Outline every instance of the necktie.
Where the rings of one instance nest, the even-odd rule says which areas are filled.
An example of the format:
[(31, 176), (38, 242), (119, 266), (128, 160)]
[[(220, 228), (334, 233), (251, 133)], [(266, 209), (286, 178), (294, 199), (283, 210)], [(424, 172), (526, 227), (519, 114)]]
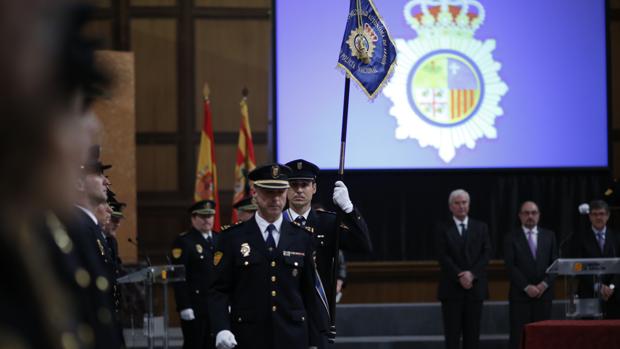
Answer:
[(213, 249), (213, 240), (211, 235), (208, 235), (206, 239), (206, 241), (208, 249), (212, 251)]
[(599, 246), (602, 254), (604, 252), (605, 240), (605, 235), (603, 231), (600, 231), (596, 233)]
[(466, 227), (464, 223), (460, 223), (461, 233), (462, 238), (465, 239), (466, 237), (466, 231), (467, 233)]
[(302, 216), (298, 216), (295, 220), (295, 222), (301, 225), (301, 226), (305, 226), (306, 222), (306, 219)]
[(266, 241), (267, 246), (270, 250), (271, 251), (276, 248), (276, 244), (275, 240), (273, 236), (273, 231), (277, 230), (273, 224), (269, 224), (267, 228), (267, 231), (268, 235)]
[(534, 239), (534, 234), (532, 231), (528, 231), (527, 234), (528, 237), (527, 238), (529, 247), (531, 252), (534, 259), (536, 259), (536, 250), (537, 248), (536, 243)]

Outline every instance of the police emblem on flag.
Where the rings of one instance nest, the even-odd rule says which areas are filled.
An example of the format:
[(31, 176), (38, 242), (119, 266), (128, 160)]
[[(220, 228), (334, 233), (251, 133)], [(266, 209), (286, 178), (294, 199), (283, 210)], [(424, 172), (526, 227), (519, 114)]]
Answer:
[(398, 124), (395, 134), (397, 139), (417, 139), (421, 147), (431, 146), (438, 149), (440, 158), (447, 164), (455, 158), (457, 149), (464, 145), (471, 149), (475, 148), (477, 139), (484, 137), (491, 139), (498, 138), (494, 120), (504, 113), (499, 103), (509, 89), (498, 74), (501, 66), (492, 56), (496, 43), (492, 38), (482, 41), (474, 38), (474, 32), (484, 23), (485, 11), (480, 2), (473, 0), (410, 0), (404, 7), (405, 20), (419, 34), (414, 40), (396, 39), (396, 48), (401, 59), (392, 79), (383, 92), (393, 103), (389, 113), (396, 118)]
[(375, 98), (381, 89), (388, 81), (394, 68), (396, 59), (396, 49), (387, 29), (372, 0), (350, 0), (350, 7), (338, 61), (338, 67), (344, 71), (346, 75), (355, 81), (366, 95), (371, 99)]

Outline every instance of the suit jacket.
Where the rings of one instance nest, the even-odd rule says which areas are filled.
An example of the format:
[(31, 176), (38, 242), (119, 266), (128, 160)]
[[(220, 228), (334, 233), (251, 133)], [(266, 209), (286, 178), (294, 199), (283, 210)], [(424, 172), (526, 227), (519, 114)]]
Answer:
[[(578, 234), (574, 237), (572, 242), (571, 255), (574, 258), (603, 258), (620, 257), (620, 237), (613, 231), (608, 228), (606, 234), (604, 249), (601, 251), (594, 233), (591, 228)], [(590, 298), (594, 297), (594, 278), (590, 276), (584, 276), (579, 279), (578, 293), (581, 298)], [(607, 275), (602, 278), (602, 282), (607, 285), (611, 284), (620, 285), (620, 275)], [(616, 290), (609, 301), (618, 301)]]
[(254, 218), (221, 232), (214, 257), (214, 278), (209, 291), (208, 304), (210, 319), (215, 334), (222, 330), (229, 330), (235, 335), (238, 349), (306, 349), (320, 340), (314, 335), (310, 336), (309, 323), (318, 323), (319, 306), (314, 288), (315, 272), (312, 254), (312, 241), (309, 232), (293, 223), (283, 221), (281, 226), (278, 247), (270, 253)]
[(213, 276), (213, 253), (214, 245), (217, 240), (217, 235), (212, 232), (213, 244), (209, 246), (202, 233), (193, 228), (187, 232), (180, 234), (174, 241), (172, 249), (172, 260), (174, 264), (181, 264), (185, 266), (186, 270), (186, 281), (173, 283), (176, 303), (178, 312), (191, 307), (197, 317), (207, 317), (207, 298), (209, 286)]
[[(469, 218), (466, 238), (461, 237), (458, 228), (452, 219), (447, 223), (439, 224), (436, 229), (436, 238), (437, 254), (441, 272), (437, 294), (439, 300), (457, 299), (462, 300), (485, 300), (488, 296), (488, 286), (486, 268), (489, 262), (491, 254), (491, 247), (488, 227), (486, 223)], [(464, 289), (459, 282), (458, 273), (468, 270), (474, 274), (474, 280), (473, 287), (469, 290)]]
[(555, 233), (549, 230), (538, 228), (538, 236), (536, 252), (536, 258), (533, 257), (523, 229), (520, 227), (507, 234), (504, 241), (505, 264), (509, 274), (510, 284), (509, 299), (515, 301), (526, 301), (531, 299), (524, 290), (527, 285), (536, 285), (543, 281), (548, 284), (548, 288), (541, 297), (541, 299), (552, 301), (553, 297), (553, 288), (555, 275), (546, 274), (546, 269), (558, 258), (558, 254)]

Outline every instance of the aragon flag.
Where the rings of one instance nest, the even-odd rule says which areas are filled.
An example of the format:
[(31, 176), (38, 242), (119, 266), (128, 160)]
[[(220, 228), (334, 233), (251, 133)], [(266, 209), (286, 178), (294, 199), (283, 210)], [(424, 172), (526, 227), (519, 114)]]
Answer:
[(219, 213), (221, 208), (219, 204), (219, 199), (217, 182), (217, 170), (214, 147), (215, 146), (213, 132), (211, 107), (209, 97), (209, 89), (206, 82), (203, 89), (204, 105), (204, 116), (198, 160), (197, 165), (195, 186), (194, 199), (195, 203), (201, 200), (213, 200), (216, 204), (216, 210), (214, 226), (215, 232), (220, 230), (220, 217)]
[(392, 74), (396, 59), (396, 49), (393, 41), (376, 8), (371, 0), (350, 0), (350, 9), (338, 60), (338, 66), (345, 71), (347, 75), (355, 81), (370, 99), (374, 99)]
[[(243, 92), (243, 97), (240, 103), (241, 119), (240, 124), (237, 153), (236, 155), (234, 192), (233, 201), (233, 205), (251, 195), (249, 182), (247, 176), (256, 166), (253, 142), (249, 119), (249, 115), (247, 101), (247, 91), (245, 88)], [(238, 219), (237, 210), (233, 208), (232, 215), (232, 223), (236, 223)]]

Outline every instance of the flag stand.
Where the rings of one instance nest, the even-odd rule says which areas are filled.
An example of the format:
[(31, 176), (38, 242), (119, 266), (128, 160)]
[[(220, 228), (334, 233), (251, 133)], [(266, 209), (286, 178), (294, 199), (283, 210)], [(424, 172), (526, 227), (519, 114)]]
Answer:
[[(337, 285), (337, 276), (338, 264), (340, 227), (343, 217), (342, 218), (343, 212), (339, 211), (336, 225), (334, 241), (335, 241), (334, 246), (330, 279), (330, 314), (330, 326), (328, 340), (329, 338), (330, 343), (335, 343), (336, 331), (336, 307)], [(338, 179), (343, 181), (344, 177), (344, 173), (348, 117), (349, 101), (350, 83), (350, 79), (348, 75), (345, 75), (345, 82), (341, 134)]]

